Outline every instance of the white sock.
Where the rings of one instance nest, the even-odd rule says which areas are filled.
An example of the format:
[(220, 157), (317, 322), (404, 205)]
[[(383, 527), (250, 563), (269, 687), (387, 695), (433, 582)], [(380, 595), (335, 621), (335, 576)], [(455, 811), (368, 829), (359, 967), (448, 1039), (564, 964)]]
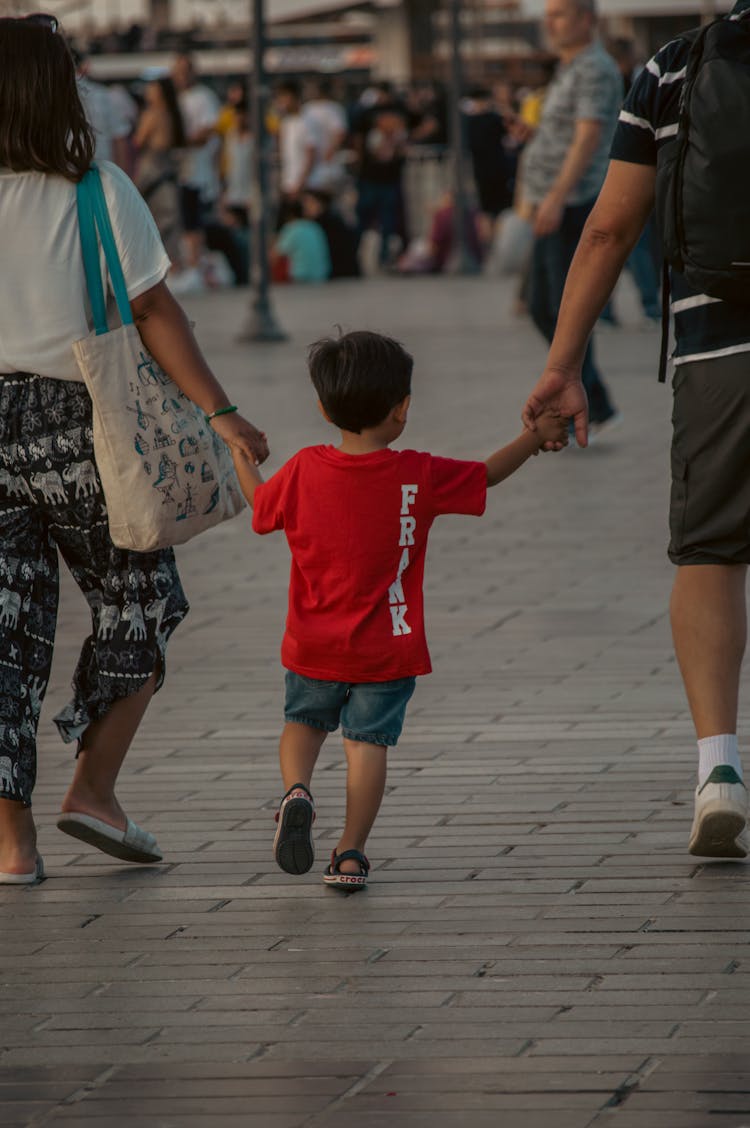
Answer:
[(699, 786), (703, 785), (715, 767), (724, 765), (732, 767), (742, 780), (742, 769), (738, 752), (738, 742), (736, 734), (721, 734), (698, 740), (699, 760), (698, 776)]

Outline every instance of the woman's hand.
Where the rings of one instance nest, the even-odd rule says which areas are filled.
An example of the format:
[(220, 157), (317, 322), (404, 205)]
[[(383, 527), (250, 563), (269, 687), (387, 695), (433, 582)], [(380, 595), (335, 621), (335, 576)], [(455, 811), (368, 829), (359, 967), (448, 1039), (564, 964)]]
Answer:
[(232, 450), (240, 453), (255, 465), (261, 465), (269, 456), (269, 449), (266, 435), (257, 429), (253, 424), (237, 413), (217, 416), (211, 420), (210, 425)]

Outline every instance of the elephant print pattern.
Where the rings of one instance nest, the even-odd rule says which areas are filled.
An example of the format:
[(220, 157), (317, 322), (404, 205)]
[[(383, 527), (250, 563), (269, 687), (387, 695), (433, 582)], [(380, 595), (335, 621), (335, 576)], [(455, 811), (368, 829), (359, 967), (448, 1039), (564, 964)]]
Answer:
[(84, 384), (24, 374), (0, 375), (0, 795), (30, 804), (36, 773), (36, 731), (51, 664), (58, 599), (58, 552), (63, 558), (92, 610), (92, 634), (85, 640), (73, 680), (73, 699), (54, 719), (65, 742), (79, 739), (90, 722), (104, 715), (115, 701), (136, 692), (156, 669), (158, 689), (164, 679), (167, 641), (188, 610), (171, 548), (150, 553), (135, 553), (115, 548), (109, 535), (106, 508), (94, 458), (90, 400)]

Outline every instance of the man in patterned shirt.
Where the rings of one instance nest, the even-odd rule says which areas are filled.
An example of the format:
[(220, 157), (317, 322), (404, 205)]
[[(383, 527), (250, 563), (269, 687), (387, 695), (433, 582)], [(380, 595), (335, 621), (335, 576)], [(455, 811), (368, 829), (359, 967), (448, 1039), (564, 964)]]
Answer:
[[(737, 743), (739, 681), (746, 640), (745, 581), (750, 555), (750, 314), (748, 309), (692, 290), (679, 272), (671, 272), (675, 329), (670, 558), (678, 567), (670, 606), (674, 643), (698, 739), (699, 766), (690, 849), (691, 854), (742, 859), (750, 850), (746, 833), (747, 801)], [(677, 134), (680, 97), (691, 43), (678, 38), (659, 51), (636, 80), (622, 110), (611, 152), (611, 162), (602, 191), (587, 223), (570, 270), (556, 330), (545, 369), (524, 410), (524, 420), (532, 429), (540, 411), (553, 409), (574, 417), (579, 444), (587, 443), (587, 405), (580, 374), (588, 337), (654, 205), (657, 152), (663, 143)], [(750, 0), (739, 0), (728, 19), (750, 19)]]
[[(596, 37), (596, 17), (594, 0), (546, 0), (544, 24), (548, 42), (561, 61), (547, 91), (538, 130), (523, 153), (522, 192), (524, 203), (533, 207), (535, 239), (530, 282), (530, 313), (538, 330), (550, 341), (553, 335), (566, 277), (577, 243), (606, 174), (609, 149), (623, 95), (623, 82), (617, 66)], [(617, 417), (588, 345), (583, 364), (583, 382), (587, 392), (591, 423), (599, 429)]]

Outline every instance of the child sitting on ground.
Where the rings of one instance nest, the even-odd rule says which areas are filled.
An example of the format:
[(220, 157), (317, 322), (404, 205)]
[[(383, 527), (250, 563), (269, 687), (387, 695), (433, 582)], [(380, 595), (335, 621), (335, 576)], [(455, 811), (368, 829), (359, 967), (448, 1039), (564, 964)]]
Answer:
[(341, 444), (308, 447), (300, 451), (265, 484), (256, 466), (235, 452), (235, 465), (245, 496), (254, 508), (253, 529), (262, 534), (284, 529), (292, 555), (288, 616), (281, 654), (286, 673), (285, 725), (280, 740), (280, 762), (285, 794), (278, 809), (274, 851), (277, 864), (290, 875), (307, 873), (314, 861), (312, 775), (323, 742), (341, 723), (348, 768), (345, 826), (323, 877), (326, 884), (351, 892), (365, 887), (370, 867), (364, 849), (385, 792), (387, 748), (397, 745), (416, 677), (432, 670), (424, 632), (422, 582), (428, 535), (433, 519), (442, 514), (482, 515), (488, 488), (506, 479), (542, 448), (559, 450), (567, 444), (567, 421), (550, 412), (540, 418), (537, 432), (527, 431), (483, 462), (453, 460), (410, 450), (390, 450), (405, 428), (410, 402), (413, 359), (397, 341), (364, 330), (316, 342), (309, 351), (309, 368), (322, 415), (341, 431)]
[(288, 280), (295, 282), (315, 283), (326, 281), (331, 275), (331, 260), (326, 236), (319, 225), (311, 219), (304, 218), (302, 204), (298, 201), (290, 201), (287, 205), (287, 220), (279, 231), (271, 257), (273, 279), (277, 281)]

